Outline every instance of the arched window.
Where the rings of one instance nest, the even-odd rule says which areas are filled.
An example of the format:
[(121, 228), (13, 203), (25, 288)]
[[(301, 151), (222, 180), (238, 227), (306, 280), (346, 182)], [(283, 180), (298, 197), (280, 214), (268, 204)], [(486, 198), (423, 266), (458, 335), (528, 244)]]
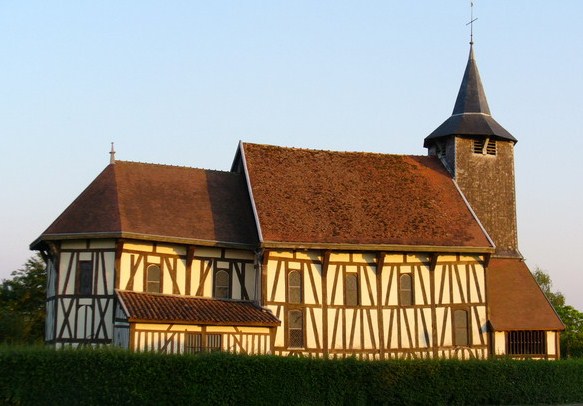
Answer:
[(412, 278), (410, 274), (402, 274), (399, 281), (400, 303), (403, 306), (413, 305), (413, 287)]
[(302, 280), (300, 272), (296, 271), (291, 271), (288, 275), (288, 303), (302, 303)]
[(151, 293), (161, 293), (161, 270), (158, 265), (152, 264), (147, 267), (146, 288), (146, 292)]
[(213, 297), (223, 299), (230, 299), (230, 274), (225, 270), (216, 270), (214, 277), (214, 293)]
[(469, 333), (468, 312), (465, 310), (461, 310), (459, 309), (454, 311), (453, 323), (454, 325), (454, 345), (459, 346), (469, 346)]
[(300, 310), (290, 310), (288, 313), (288, 348), (304, 348), (304, 339), (303, 316), (303, 312)]
[(358, 280), (358, 275), (354, 273), (350, 273), (345, 275), (345, 306), (355, 306), (359, 305), (359, 297)]

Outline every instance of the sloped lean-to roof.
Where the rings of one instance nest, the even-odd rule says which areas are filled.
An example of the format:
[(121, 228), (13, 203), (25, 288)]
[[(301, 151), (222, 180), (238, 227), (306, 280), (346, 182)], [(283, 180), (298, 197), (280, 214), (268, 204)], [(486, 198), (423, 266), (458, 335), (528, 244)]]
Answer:
[(325, 247), (355, 249), (405, 249), (418, 250), (447, 249), (459, 251), (491, 252), (493, 247), (484, 230), (474, 216), (449, 175), (437, 158), (424, 156), (410, 156), (352, 152), (321, 151), (242, 143), (238, 156), (243, 160), (242, 165), (234, 164), (234, 168), (245, 168), (264, 246)]
[(74, 238), (135, 238), (208, 245), (256, 246), (258, 238), (244, 180), (241, 174), (174, 166), (117, 161), (108, 166), (48, 228), (30, 247), (35, 250), (44, 240)]
[(164, 323), (171, 323), (205, 325), (255, 326), (274, 327), (280, 325), (280, 321), (270, 312), (248, 301), (224, 300), (187, 296), (152, 294), (118, 290), (116, 293), (125, 312), (129, 322)]
[(488, 320), (495, 331), (521, 330), (564, 330), (564, 326), (548, 301), (540, 289), (525, 263), (519, 259), (503, 259), (493, 258), (490, 262), (486, 273), (487, 277), (487, 291), (490, 315)]

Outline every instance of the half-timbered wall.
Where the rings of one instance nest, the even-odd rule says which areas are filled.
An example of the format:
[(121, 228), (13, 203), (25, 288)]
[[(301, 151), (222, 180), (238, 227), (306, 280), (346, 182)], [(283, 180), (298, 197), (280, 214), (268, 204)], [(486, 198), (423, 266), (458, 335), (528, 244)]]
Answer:
[(138, 323), (131, 327), (129, 348), (135, 351), (148, 351), (177, 354), (189, 353), (187, 334), (196, 334), (201, 336), (203, 340), (208, 336), (219, 337), (220, 348), (214, 348), (213, 350), (227, 351), (233, 353), (256, 354), (270, 354), (272, 348), (271, 344), (272, 338), (271, 328), (263, 327), (210, 326), (203, 326), (172, 324), (152, 324)]
[[(116, 322), (116, 337), (114, 337), (114, 311), (115, 289), (143, 292), (154, 286), (160, 287), (158, 293), (212, 297), (215, 293), (215, 276), (218, 271), (228, 275), (228, 290), (223, 290), (230, 299), (259, 300), (257, 296), (259, 280), (256, 276), (255, 255), (250, 251), (139, 242), (124, 242), (112, 240), (79, 240), (75, 241), (63, 241), (49, 261), (48, 268), (46, 341), (57, 346), (94, 344), (129, 343), (129, 332), (123, 332), (123, 325)], [(159, 267), (159, 284), (148, 284), (148, 267), (152, 265)]]
[[(481, 256), (361, 253), (334, 253), (315, 251), (275, 251), (268, 253), (263, 269), (264, 304), (283, 322), (276, 334), (274, 352), (283, 355), (298, 353), (332, 357), (354, 355), (364, 358), (433, 357), (487, 358), (485, 275)], [(295, 293), (294, 282), (298, 272), (301, 277), (301, 300), (291, 299)], [(357, 295), (351, 290), (356, 282)], [(303, 336), (298, 338), (298, 326)]]
[(57, 258), (49, 257), (47, 261), (47, 287), (46, 310), (45, 337), (45, 342), (53, 342), (55, 338), (56, 308), (57, 298), (56, 300), (57, 288), (57, 279), (58, 275), (56, 267)]
[[(62, 346), (75, 346), (89, 344), (111, 344), (113, 326), (114, 278), (115, 241), (111, 240), (83, 240), (81, 241), (63, 241), (60, 245), (57, 264), (58, 272), (50, 272), (49, 276), (47, 328), (47, 342)], [(82, 267), (84, 273), (81, 277), (80, 267)]]
[(207, 297), (214, 297), (214, 275), (220, 271), (225, 271), (229, 276), (229, 298), (247, 300), (258, 300), (256, 286), (257, 282), (253, 251), (235, 250), (220, 248), (194, 247), (148, 243), (126, 242), (123, 246), (123, 252), (120, 259), (118, 282), (119, 289), (140, 292), (148, 291), (148, 267), (152, 265), (158, 266), (161, 272), (160, 289), (158, 293)]

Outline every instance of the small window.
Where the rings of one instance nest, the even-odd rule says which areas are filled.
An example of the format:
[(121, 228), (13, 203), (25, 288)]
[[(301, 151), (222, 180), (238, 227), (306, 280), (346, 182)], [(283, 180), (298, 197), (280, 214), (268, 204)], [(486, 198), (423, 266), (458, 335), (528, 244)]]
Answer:
[(477, 139), (473, 140), (473, 153), (478, 154), (495, 156), (497, 151), (497, 146), (495, 140), (486, 138), (487, 139)]
[(454, 345), (459, 346), (469, 346), (469, 333), (468, 312), (465, 310), (454, 310)]
[(93, 290), (93, 262), (90, 260), (79, 260), (78, 263), (76, 283), (76, 293), (80, 295), (91, 295)]
[(546, 355), (546, 336), (545, 331), (511, 331), (507, 333), (507, 341), (506, 345), (507, 349), (507, 354), (512, 355)]
[(222, 334), (208, 334), (204, 336), (200, 333), (186, 333), (185, 342), (185, 347), (184, 352), (187, 353), (213, 352), (222, 350)]
[(400, 295), (400, 304), (403, 306), (408, 306), (413, 304), (413, 287), (412, 278), (410, 274), (402, 274), (399, 281), (400, 283), (399, 289)]
[(359, 295), (358, 282), (358, 278), (357, 274), (351, 273), (346, 274), (345, 281), (345, 306), (355, 306), (359, 305)]
[(221, 299), (230, 299), (230, 275), (228, 271), (222, 270), (218, 270), (215, 272), (214, 283), (214, 293), (213, 297)]
[(151, 293), (161, 293), (161, 270), (158, 265), (152, 264), (147, 267), (147, 277), (146, 292)]
[(291, 271), (288, 275), (288, 303), (302, 303), (302, 280), (300, 272), (296, 271)]
[(304, 348), (304, 337), (303, 318), (303, 314), (301, 310), (292, 310), (288, 312), (288, 348)]

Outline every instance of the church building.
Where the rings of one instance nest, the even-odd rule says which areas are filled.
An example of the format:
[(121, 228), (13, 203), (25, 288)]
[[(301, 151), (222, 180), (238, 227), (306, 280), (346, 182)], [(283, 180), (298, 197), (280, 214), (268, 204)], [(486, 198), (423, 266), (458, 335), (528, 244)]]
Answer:
[(46, 342), (52, 346), (113, 345), (136, 351), (194, 353), (203, 351), (375, 359), (406, 358), (490, 358), (500, 356), (552, 359), (559, 358), (559, 332), (565, 328), (528, 269), (518, 248), (515, 194), (514, 151), (517, 140), (491, 116), (472, 47), (452, 115), (424, 140), (427, 156), (312, 150), (240, 142), (230, 172), (115, 160), (113, 153), (110, 164), (29, 247), (42, 253), (48, 265)]

